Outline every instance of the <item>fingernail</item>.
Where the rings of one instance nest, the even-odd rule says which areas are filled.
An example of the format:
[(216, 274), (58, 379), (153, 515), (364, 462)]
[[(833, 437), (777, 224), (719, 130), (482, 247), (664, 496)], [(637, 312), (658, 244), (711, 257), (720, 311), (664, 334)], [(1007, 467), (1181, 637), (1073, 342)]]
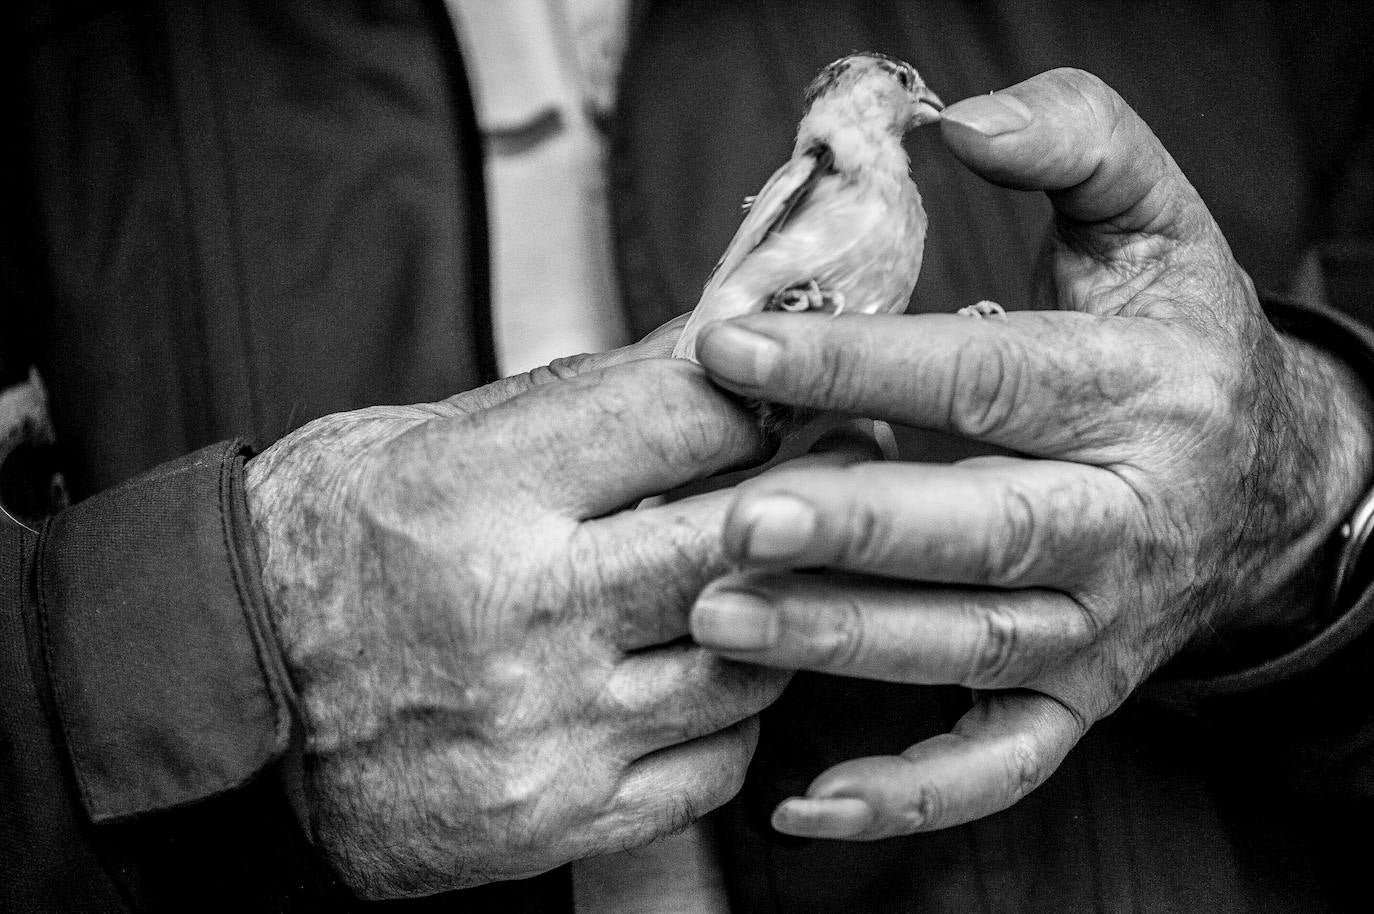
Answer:
[(884, 421), (874, 420), (873, 426), (874, 438), (885, 461), (896, 461), (900, 459), (900, 449), (891, 425)]
[(972, 97), (953, 104), (943, 112), (943, 121), (961, 124), (987, 137), (992, 137), (1017, 131), (1029, 125), (1034, 117), (1031, 110), (1013, 95), (993, 94)]
[(747, 500), (740, 506), (738, 518), (746, 529), (743, 546), (744, 557), (762, 561), (780, 561), (801, 555), (810, 545), (815, 535), (818, 519), (813, 506), (800, 499), (789, 495), (776, 494), (759, 496)]
[(899, 452), (894, 434), (889, 424), (880, 420), (854, 419), (828, 430), (818, 437), (807, 453), (841, 453), (864, 459), (892, 461), (899, 459)]
[(722, 379), (739, 385), (752, 387), (761, 385), (768, 379), (781, 356), (781, 347), (775, 340), (726, 322), (719, 322), (705, 327), (698, 342), (698, 357), (712, 374)]
[(873, 430), (874, 424), (872, 420), (864, 419), (851, 419), (843, 422), (823, 432), (810, 447), (808, 453), (821, 453), (852, 452), (856, 450), (870, 450), (874, 440)]
[(873, 809), (865, 801), (855, 798), (833, 798), (815, 799), (795, 797), (784, 801), (774, 811), (771, 821), (774, 828), (781, 832), (802, 837), (843, 839), (857, 836), (870, 827), (876, 817)]
[(710, 648), (727, 651), (755, 651), (773, 646), (779, 639), (779, 622), (776, 609), (765, 600), (755, 595), (736, 591), (717, 591), (704, 598), (692, 610), (690, 624), (692, 635), (698, 643)]

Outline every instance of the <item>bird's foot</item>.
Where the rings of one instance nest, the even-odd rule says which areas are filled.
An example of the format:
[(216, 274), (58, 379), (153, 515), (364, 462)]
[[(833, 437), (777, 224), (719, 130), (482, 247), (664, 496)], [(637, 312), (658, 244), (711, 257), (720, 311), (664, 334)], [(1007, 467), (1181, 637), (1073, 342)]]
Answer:
[(977, 318), (994, 317), (1005, 317), (1006, 313), (1004, 308), (1000, 304), (990, 301), (984, 300), (957, 310), (958, 315)]
[(822, 311), (831, 312), (837, 315), (845, 308), (845, 298), (842, 292), (823, 290), (814, 278), (806, 283), (785, 288), (773, 294), (770, 299), (766, 310), (778, 310), (796, 313), (810, 311)]

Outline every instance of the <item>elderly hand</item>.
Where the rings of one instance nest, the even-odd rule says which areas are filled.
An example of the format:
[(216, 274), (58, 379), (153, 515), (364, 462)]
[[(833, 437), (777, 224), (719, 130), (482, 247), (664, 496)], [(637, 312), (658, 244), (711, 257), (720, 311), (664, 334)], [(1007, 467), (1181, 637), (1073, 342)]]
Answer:
[(274, 445), (248, 465), (250, 505), (280, 640), (300, 696), (304, 724), (305, 814), (317, 842), (355, 891), (370, 897), (405, 896), (534, 874), (575, 858), (642, 844), (686, 824), (736, 793), (754, 746), (755, 714), (779, 694), (787, 674), (725, 661), (685, 641), (688, 607), (702, 585), (727, 568), (719, 536), (730, 494), (723, 492), (640, 511), (622, 510), (648, 495), (764, 456), (754, 417), (727, 401), (694, 364), (646, 357), (668, 354), (677, 326), (637, 346), (602, 356), (577, 358), (434, 405), (366, 410), (321, 418)]
[(952, 432), (1026, 454), (943, 465), (877, 464), (786, 472), (741, 491), (725, 523), (728, 549), (748, 570), (713, 583), (693, 609), (691, 629), (698, 642), (739, 660), (908, 683), (957, 683), (978, 690), (972, 710), (952, 730), (895, 755), (842, 762), (775, 810), (774, 827), (799, 836), (870, 839), (950, 826), (1008, 807), (1048, 776), (1091, 724), (1110, 713), (1161, 664), (1207, 632), (1289, 626), (1323, 597), (1296, 584), (1365, 481), (1370, 467), (1368, 408), (1351, 373), (1304, 344), (1278, 336), (1260, 311), (1253, 288), (1198, 195), (1146, 125), (1111, 89), (1087, 73), (1062, 70), (948, 108), (942, 128), (945, 143), (971, 169), (999, 185), (1047, 191), (1057, 214), (1042, 277), (1051, 308), (980, 320), (950, 315), (840, 318), (763, 314), (714, 325), (700, 341), (700, 360), (721, 384), (755, 398), (866, 415)]

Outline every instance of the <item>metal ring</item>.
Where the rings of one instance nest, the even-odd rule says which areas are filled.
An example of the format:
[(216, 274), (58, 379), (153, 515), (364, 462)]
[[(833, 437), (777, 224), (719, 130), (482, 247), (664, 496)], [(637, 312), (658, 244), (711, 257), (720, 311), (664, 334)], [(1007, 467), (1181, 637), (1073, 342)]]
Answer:
[(1338, 606), (1353, 573), (1366, 546), (1374, 532), (1374, 490), (1370, 490), (1359, 502), (1347, 521), (1341, 525), (1340, 534), (1344, 541), (1337, 562), (1331, 588), (1332, 606)]

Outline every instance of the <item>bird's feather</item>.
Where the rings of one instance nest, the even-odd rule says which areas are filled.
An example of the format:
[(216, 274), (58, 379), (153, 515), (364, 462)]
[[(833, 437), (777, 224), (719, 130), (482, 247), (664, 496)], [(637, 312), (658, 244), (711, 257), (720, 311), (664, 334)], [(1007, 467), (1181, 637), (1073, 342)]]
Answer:
[(746, 216), (712, 273), (707, 285), (723, 283), (746, 256), (759, 246), (767, 236), (780, 230), (810, 195), (819, 179), (833, 170), (833, 153), (826, 144), (817, 143), (801, 155), (790, 160), (775, 172), (749, 205)]
[[(816, 143), (800, 155), (795, 156), (774, 172), (761, 190), (748, 203), (745, 217), (711, 274), (703, 291), (702, 300), (707, 300), (735, 271), (748, 255), (754, 251), (771, 235), (778, 233), (808, 198), (821, 178), (834, 173), (833, 152), (824, 143)], [(673, 354), (679, 357), (691, 357), (698, 327), (697, 313), (704, 313), (699, 308), (689, 320)]]

